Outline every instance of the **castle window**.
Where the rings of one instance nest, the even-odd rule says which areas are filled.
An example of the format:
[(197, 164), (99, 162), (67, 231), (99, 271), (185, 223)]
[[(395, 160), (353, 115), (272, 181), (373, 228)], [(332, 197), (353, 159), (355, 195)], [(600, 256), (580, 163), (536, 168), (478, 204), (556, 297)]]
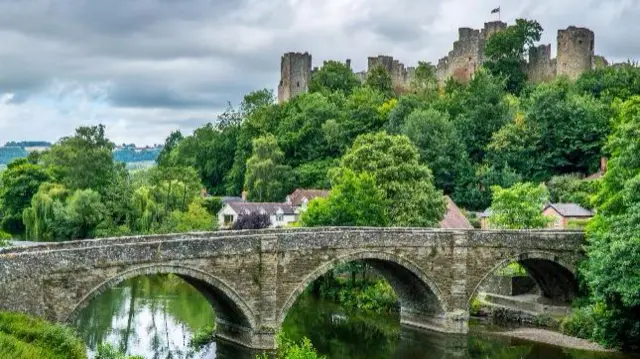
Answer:
[(297, 87), (300, 87), (300, 83), (298, 80), (297, 85)]
[(584, 42), (582, 40), (578, 40), (578, 43), (581, 44)]

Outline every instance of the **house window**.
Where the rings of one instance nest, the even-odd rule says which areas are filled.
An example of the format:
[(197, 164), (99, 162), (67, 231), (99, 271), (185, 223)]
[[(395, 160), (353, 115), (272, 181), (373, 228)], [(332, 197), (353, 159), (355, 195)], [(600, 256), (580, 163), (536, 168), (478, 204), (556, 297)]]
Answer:
[(227, 224), (232, 223), (234, 220), (234, 216), (232, 215), (224, 215), (224, 223)]
[(284, 221), (284, 215), (279, 213), (277, 214), (276, 215), (276, 221), (280, 222)]

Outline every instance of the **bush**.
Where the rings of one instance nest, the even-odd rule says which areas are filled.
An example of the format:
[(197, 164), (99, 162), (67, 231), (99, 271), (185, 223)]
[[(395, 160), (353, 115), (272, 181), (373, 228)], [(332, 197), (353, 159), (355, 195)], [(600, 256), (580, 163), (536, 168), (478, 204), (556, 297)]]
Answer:
[[(278, 346), (277, 359), (326, 359), (326, 357), (318, 355), (309, 338), (303, 338), (301, 342), (297, 343), (287, 338), (284, 334), (280, 333), (278, 336)], [(257, 355), (255, 359), (269, 359), (268, 354)]]
[(252, 213), (253, 214), (239, 216), (237, 220), (233, 224), (232, 229), (236, 230), (251, 229), (261, 229), (270, 227), (271, 223), (270, 217), (266, 214)]
[(95, 359), (145, 359), (141, 356), (128, 356), (113, 347), (109, 344), (100, 344), (98, 348), (98, 352)]
[(0, 230), (0, 247), (6, 246), (10, 245), (8, 241), (13, 237), (7, 233)]
[(0, 312), (0, 358), (25, 359), (86, 359), (86, 353), (84, 344), (70, 328), (52, 324), (40, 319), (30, 317), (23, 314)]
[(570, 315), (563, 318), (560, 322), (560, 331), (564, 334), (585, 339), (590, 339), (594, 338), (596, 323), (595, 315), (593, 306), (588, 306), (574, 309), (573, 310)]
[(194, 334), (190, 341), (190, 345), (195, 348), (200, 348), (212, 342), (214, 338), (215, 328), (211, 326), (207, 326), (197, 330)]

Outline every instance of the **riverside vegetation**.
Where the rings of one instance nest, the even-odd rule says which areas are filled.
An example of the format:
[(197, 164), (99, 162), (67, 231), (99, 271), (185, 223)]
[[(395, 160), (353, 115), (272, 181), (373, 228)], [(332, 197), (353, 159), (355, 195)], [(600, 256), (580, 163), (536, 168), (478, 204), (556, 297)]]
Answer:
[[(633, 62), (586, 72), (575, 83), (563, 78), (537, 86), (527, 83), (521, 65), (528, 47), (540, 38), (542, 30), (535, 20), (517, 21), (504, 36), (496, 36), (488, 41), (488, 61), (467, 84), (450, 81), (439, 87), (431, 64), (420, 62), (410, 91), (394, 91), (389, 74), (382, 68), (374, 68), (362, 85), (346, 65), (329, 60), (313, 75), (309, 92), (277, 105), (270, 90), (251, 91), (237, 108), (229, 107), (215, 123), (206, 124), (187, 137), (177, 131), (169, 135), (153, 169), (129, 171), (112, 159), (113, 143), (106, 137), (103, 125), (77, 128), (76, 133), (55, 143), (50, 150), (13, 161), (0, 175), (0, 229), (13, 237), (41, 241), (55, 241), (135, 234), (177, 232), (215, 229), (214, 215), (222, 204), (216, 196), (235, 195), (246, 189), (249, 201), (281, 201), (294, 188), (332, 188), (329, 198), (312, 201), (298, 225), (435, 226), (446, 211), (442, 194), (450, 195), (458, 205), (470, 211), (496, 209), (490, 220), (498, 228), (531, 228), (544, 226), (544, 219), (536, 216), (540, 202), (575, 202), (597, 211), (597, 217), (587, 226), (588, 258), (581, 270), (583, 292), (574, 314), (562, 326), (568, 333), (594, 339), (608, 346), (637, 351), (640, 338), (640, 277), (636, 271), (640, 264), (640, 163), (638, 137), (640, 130), (640, 69)], [(609, 169), (600, 180), (583, 180), (597, 170), (601, 157), (609, 157)], [(366, 308), (365, 301), (344, 297), (344, 302)], [(215, 197), (203, 199), (199, 195), (203, 186)]]

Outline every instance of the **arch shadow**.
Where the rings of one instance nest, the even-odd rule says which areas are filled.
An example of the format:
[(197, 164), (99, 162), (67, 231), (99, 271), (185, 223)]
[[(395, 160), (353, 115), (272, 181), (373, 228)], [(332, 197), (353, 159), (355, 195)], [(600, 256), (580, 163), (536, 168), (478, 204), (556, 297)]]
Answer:
[(576, 276), (576, 268), (571, 264), (566, 262), (558, 256), (552, 253), (541, 251), (530, 251), (521, 253), (514, 257), (507, 258), (501, 260), (487, 272), (477, 284), (468, 299), (467, 305), (469, 309), (474, 298), (478, 293), (480, 288), (487, 279), (497, 271), (505, 267), (511, 263), (518, 263), (525, 268), (527, 272), (535, 282), (542, 295), (553, 303), (562, 305), (567, 304), (574, 298), (578, 291), (578, 284)]
[(218, 326), (231, 327), (243, 332), (252, 331), (256, 326), (255, 315), (246, 303), (231, 287), (221, 280), (203, 271), (189, 267), (173, 265), (148, 265), (128, 269), (112, 278), (101, 283), (95, 287), (77, 303), (66, 319), (65, 323), (72, 323), (82, 310), (95, 298), (107, 290), (128, 279), (143, 275), (172, 274), (177, 275), (191, 285), (207, 299), (214, 309)]
[[(362, 251), (336, 258), (325, 263), (315, 269), (288, 295), (286, 300), (278, 312), (278, 327), (281, 327), (290, 309), (306, 289), (310, 285), (320, 277), (339, 265), (355, 261), (361, 261), (369, 265), (379, 274), (387, 280), (394, 290), (399, 299), (401, 311), (401, 323), (420, 326), (415, 320), (419, 321), (426, 316), (434, 317), (442, 317), (447, 310), (448, 306), (440, 289), (437, 285), (419, 266), (407, 259), (394, 254), (382, 251)], [(431, 327), (425, 323), (424, 327)]]

